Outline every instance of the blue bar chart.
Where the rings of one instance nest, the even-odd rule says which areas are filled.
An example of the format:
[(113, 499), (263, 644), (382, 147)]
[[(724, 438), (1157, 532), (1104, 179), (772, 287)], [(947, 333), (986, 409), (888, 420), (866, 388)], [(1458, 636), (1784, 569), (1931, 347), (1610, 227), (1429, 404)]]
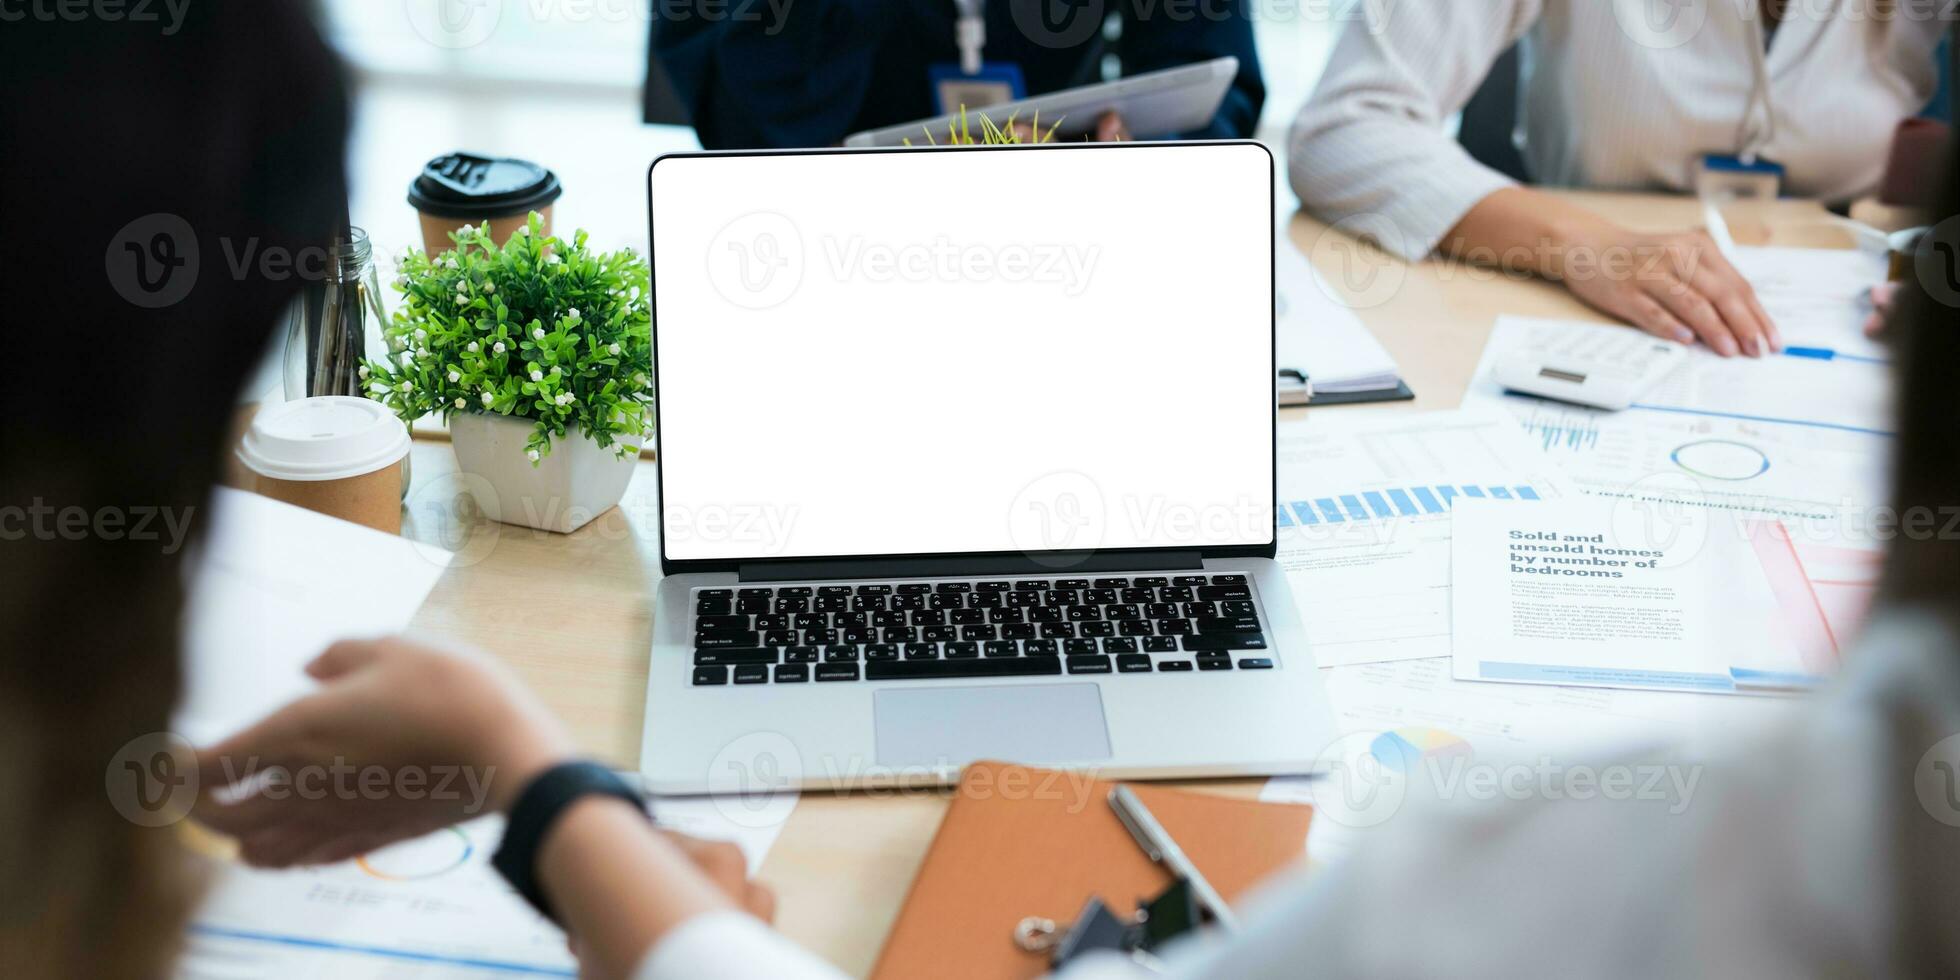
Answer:
[(1420, 485), (1363, 491), (1359, 493), (1280, 503), (1276, 510), (1276, 521), (1279, 527), (1303, 527), (1331, 524), (1370, 522), (1448, 513), (1454, 500), (1460, 497), (1487, 499), (1535, 501), (1543, 498), (1536, 489), (1527, 485)]

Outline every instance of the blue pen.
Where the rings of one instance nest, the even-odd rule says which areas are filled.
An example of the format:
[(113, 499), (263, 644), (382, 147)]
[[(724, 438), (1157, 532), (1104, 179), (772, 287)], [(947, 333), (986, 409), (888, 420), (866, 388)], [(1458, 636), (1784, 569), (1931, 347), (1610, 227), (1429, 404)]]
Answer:
[(1783, 353), (1788, 356), (1827, 361), (1838, 360), (1853, 362), (1876, 364), (1887, 363), (1882, 359), (1841, 353), (1829, 348), (1792, 346), (1784, 349)]

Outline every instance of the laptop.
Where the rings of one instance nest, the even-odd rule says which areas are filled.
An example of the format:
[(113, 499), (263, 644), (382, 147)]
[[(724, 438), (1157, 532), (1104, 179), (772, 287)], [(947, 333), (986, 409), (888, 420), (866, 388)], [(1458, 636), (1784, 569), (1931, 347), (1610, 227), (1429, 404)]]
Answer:
[(680, 153), (657, 158), (649, 173), (662, 573), (654, 604), (641, 769), (648, 791), (665, 794), (946, 784), (973, 760), (1001, 760), (1125, 779), (1305, 773), (1338, 734), (1276, 550), (1272, 155), (1256, 141)]

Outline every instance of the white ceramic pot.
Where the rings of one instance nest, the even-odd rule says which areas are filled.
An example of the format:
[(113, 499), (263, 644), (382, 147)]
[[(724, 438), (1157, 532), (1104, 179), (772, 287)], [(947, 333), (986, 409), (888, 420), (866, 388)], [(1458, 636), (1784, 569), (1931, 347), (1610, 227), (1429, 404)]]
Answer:
[(552, 450), (535, 467), (526, 454), (526, 444), (536, 424), (530, 420), (493, 415), (459, 413), (451, 416), (449, 428), (460, 471), (473, 478), (467, 482), (484, 515), (504, 523), (566, 533), (572, 532), (619, 503), (638, 463), (636, 454), (617, 459), (616, 447), (600, 448), (572, 426), (564, 437), (553, 440)]

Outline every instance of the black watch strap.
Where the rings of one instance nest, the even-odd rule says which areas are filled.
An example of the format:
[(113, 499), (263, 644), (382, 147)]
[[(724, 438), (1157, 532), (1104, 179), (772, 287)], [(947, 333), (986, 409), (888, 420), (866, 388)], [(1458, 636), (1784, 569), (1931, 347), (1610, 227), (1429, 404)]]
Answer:
[(491, 864), (514, 889), (547, 918), (556, 918), (536, 878), (537, 852), (546, 835), (563, 812), (574, 802), (589, 795), (611, 796), (628, 802), (644, 813), (645, 804), (640, 794), (608, 767), (592, 762), (568, 762), (552, 767), (534, 778), (518, 797), (509, 814), (503, 837)]

